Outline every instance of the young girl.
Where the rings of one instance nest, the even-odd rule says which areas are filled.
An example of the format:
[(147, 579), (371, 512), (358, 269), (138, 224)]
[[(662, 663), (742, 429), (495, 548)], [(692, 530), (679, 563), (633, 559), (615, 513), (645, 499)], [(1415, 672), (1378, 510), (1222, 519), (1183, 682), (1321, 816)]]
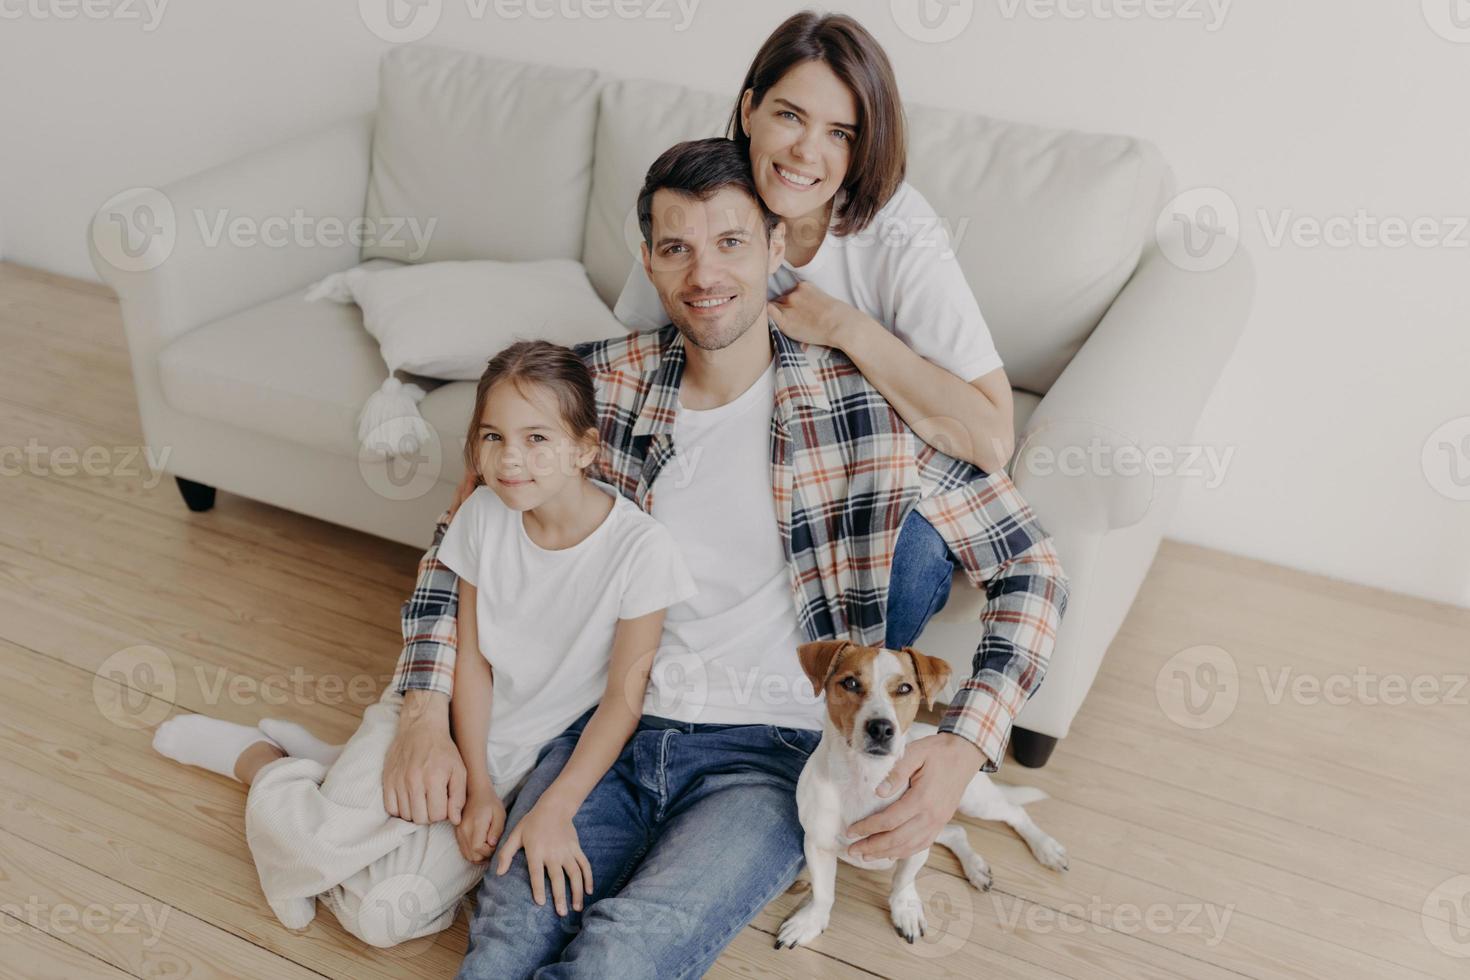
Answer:
[[(160, 725), (153, 744), (162, 754), (248, 783), (246, 834), (268, 902), (288, 929), (309, 925), (319, 897), (350, 932), (374, 946), (389, 946), (448, 928), (464, 895), (478, 882), (494, 849), (503, 868), (520, 848), (526, 849), (537, 901), (544, 904), (546, 875), (558, 913), (577, 908), (594, 886), (571, 821), (580, 804), (613, 762), (637, 725), (666, 607), (690, 597), (696, 590), (669, 532), (627, 500), (583, 473), (599, 452), (594, 384), (583, 363), (567, 348), (536, 340), (514, 344), (491, 360), (478, 385), (464, 457), (478, 484), (449, 527), (438, 556), (460, 577), (460, 640), (451, 710), (455, 738), (467, 767), (467, 796), (459, 823), (416, 824), (388, 815), (381, 799), (384, 761), (397, 729), (402, 697), (392, 688), (366, 710), (359, 730), (341, 750), (325, 745), (295, 724), (266, 718), (257, 729), (199, 715), (181, 715)], [(590, 712), (570, 761), (505, 842), (499, 840), (508, 808), (545, 743)]]

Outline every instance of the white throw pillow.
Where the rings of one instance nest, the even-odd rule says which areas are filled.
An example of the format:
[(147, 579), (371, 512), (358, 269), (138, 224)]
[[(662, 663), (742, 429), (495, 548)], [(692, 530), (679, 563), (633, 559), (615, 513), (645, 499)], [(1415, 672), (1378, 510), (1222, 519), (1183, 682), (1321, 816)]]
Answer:
[(518, 339), (544, 339), (567, 345), (622, 335), (625, 331), (593, 289), (581, 264), (565, 258), (527, 262), (453, 261), (397, 266), (378, 260), (323, 279), (309, 288), (305, 299), (356, 303), (362, 308), (364, 327), (377, 340), (391, 377), (369, 400), (359, 418), (359, 439), (368, 455), (385, 456), (413, 453), (431, 435), (416, 406), (425, 391), (391, 376), (399, 371), (441, 380), (478, 380), (491, 356)]

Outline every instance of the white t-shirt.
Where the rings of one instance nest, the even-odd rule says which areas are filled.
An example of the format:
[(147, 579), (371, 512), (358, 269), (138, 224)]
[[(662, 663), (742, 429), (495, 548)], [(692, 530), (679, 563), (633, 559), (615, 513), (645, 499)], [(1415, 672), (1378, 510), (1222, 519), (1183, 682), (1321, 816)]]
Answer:
[(768, 724), (820, 730), (823, 709), (799, 664), (796, 649), (803, 641), (770, 483), (770, 426), (774, 409), (775, 361), (759, 379), (735, 400), (711, 410), (677, 409), (673, 439), (676, 455), (663, 468), (653, 486), (652, 514), (678, 540), (699, 592), (669, 609), (644, 706), (645, 713), (681, 721), (715, 724)]
[(439, 548), (438, 559), (477, 589), (477, 626), (480, 650), (493, 668), (493, 693), (487, 748), (490, 775), (496, 793), (504, 798), (530, 770), (540, 748), (604, 696), (616, 621), (640, 617), (692, 596), (695, 587), (671, 534), (606, 483), (593, 483), (614, 498), (614, 505), (602, 524), (575, 546), (547, 551), (529, 539), (521, 513), (510, 509), (487, 487), (479, 487), (458, 510)]
[[(909, 184), (903, 182), (866, 229), (856, 235), (839, 236), (829, 230), (813, 259), (799, 269), (784, 261), (768, 280), (768, 299), (783, 295), (801, 281), (810, 282), (824, 292), (860, 310), (897, 335), (915, 352), (968, 382), (1003, 366), (990, 332), (950, 245), (949, 233), (925, 198)], [(630, 331), (657, 330), (670, 322), (661, 301), (639, 262), (635, 262), (613, 312)]]

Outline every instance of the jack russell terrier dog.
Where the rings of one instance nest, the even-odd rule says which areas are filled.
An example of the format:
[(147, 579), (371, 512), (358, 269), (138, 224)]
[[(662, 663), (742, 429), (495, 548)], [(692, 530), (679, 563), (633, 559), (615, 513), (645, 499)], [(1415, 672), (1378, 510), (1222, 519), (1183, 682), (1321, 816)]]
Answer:
[[(927, 848), (905, 859), (862, 859), (849, 856), (846, 848), (856, 840), (843, 834), (846, 827), (896, 801), (899, 793), (880, 799), (875, 790), (903, 754), (908, 740), (935, 734), (936, 726), (913, 722), (921, 697), (930, 708), (951, 671), (944, 661), (907, 648), (901, 651), (867, 647), (841, 640), (807, 643), (799, 648), (798, 657), (816, 692), (826, 692), (827, 706), (822, 739), (799, 776), (796, 796), (812, 890), (806, 902), (783, 921), (775, 948), (793, 948), (814, 939), (827, 928), (833, 903), (838, 857), (857, 867), (881, 870), (895, 867), (889, 899), (891, 921), (900, 935), (911, 944), (926, 931), (926, 919), (914, 882), (929, 853)], [(1041, 864), (1059, 872), (1067, 869), (1066, 849), (1031, 820), (1021, 805), (1046, 797), (1039, 789), (994, 784), (986, 773), (977, 772), (963, 794), (957, 811), (975, 819), (1004, 821), (1021, 836)], [(985, 860), (971, 847), (962, 824), (951, 822), (938, 834), (937, 842), (954, 852), (970, 884), (981, 891), (991, 888), (991, 873)]]

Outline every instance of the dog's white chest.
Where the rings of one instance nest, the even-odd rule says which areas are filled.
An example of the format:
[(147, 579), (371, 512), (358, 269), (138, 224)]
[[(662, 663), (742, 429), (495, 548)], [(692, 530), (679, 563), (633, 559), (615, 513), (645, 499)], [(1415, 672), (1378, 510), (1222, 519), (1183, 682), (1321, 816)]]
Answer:
[(845, 862), (865, 869), (884, 870), (894, 866), (894, 859), (855, 859), (847, 853), (848, 846), (859, 839), (845, 834), (845, 828), (882, 809), (898, 798), (898, 792), (886, 798), (877, 797), (876, 787), (886, 773), (864, 771), (858, 768), (842, 767), (838, 774), (820, 763), (815, 755), (803, 772), (798, 787), (798, 811), (805, 833), (815, 847), (833, 852)]

